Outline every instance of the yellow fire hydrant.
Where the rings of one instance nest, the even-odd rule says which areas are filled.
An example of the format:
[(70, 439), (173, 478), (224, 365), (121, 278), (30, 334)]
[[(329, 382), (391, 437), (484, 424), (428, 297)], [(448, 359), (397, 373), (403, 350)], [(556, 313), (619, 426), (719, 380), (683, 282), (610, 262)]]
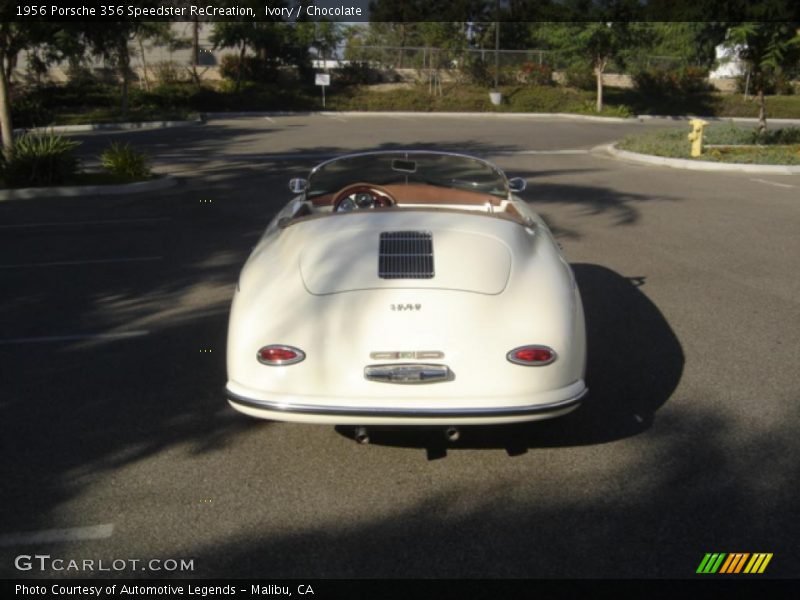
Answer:
[(692, 142), (691, 153), (691, 157), (699, 157), (702, 153), (702, 149), (704, 128), (710, 123), (701, 119), (692, 119), (688, 122), (692, 128), (692, 132), (688, 134), (688, 140)]

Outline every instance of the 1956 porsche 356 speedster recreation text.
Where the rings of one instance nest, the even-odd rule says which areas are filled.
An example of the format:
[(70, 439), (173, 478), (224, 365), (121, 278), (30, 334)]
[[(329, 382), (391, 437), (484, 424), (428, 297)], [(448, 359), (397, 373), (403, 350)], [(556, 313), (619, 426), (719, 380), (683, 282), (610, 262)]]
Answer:
[(318, 165), (306, 179), (292, 179), (290, 187), (296, 195), (273, 219), (243, 267), (232, 304), (227, 345), (227, 398), (234, 408), (251, 416), (274, 420), (347, 425), (443, 425), (502, 424), (556, 417), (575, 409), (588, 390), (585, 384), (586, 340), (583, 308), (573, 273), (543, 220), (515, 194), (526, 187), (523, 179), (509, 179), (496, 167), (482, 159), (450, 153), (395, 151), (347, 155)]

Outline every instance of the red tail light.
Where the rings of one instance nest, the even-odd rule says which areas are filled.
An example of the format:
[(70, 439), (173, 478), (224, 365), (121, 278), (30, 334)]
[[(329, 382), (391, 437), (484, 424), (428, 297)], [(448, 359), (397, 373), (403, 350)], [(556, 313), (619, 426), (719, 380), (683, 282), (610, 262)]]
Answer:
[(546, 346), (536, 345), (529, 345), (514, 349), (507, 354), (507, 359), (513, 363), (526, 366), (541, 366), (549, 364), (555, 361), (557, 357), (555, 351)]
[(273, 366), (282, 366), (294, 364), (300, 362), (305, 359), (305, 353), (298, 349), (290, 346), (280, 345), (270, 345), (260, 348), (257, 354), (257, 360), (263, 364)]

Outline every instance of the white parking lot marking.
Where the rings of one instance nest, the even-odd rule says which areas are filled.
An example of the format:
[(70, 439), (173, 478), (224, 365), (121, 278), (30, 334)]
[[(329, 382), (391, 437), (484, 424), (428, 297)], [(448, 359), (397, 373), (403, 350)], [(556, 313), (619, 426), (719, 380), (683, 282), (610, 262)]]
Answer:
[(0, 265), (0, 269), (31, 268), (42, 267), (65, 266), (101, 264), (150, 261), (156, 261), (164, 259), (160, 256), (152, 257), (115, 258), (107, 259), (88, 260), (70, 261), (63, 261), (36, 263), (30, 263), (6, 265)]
[(103, 524), (91, 526), (72, 528), (43, 530), (31, 532), (23, 532), (4, 534), (0, 535), (0, 547), (19, 546), (23, 545), (66, 542), (96, 539), (103, 539), (111, 537), (114, 528), (113, 524)]
[(41, 227), (52, 227), (69, 226), (92, 225), (118, 224), (129, 223), (150, 223), (171, 221), (171, 218), (165, 217), (163, 218), (149, 218), (127, 219), (100, 220), (96, 221), (59, 222), (46, 222), (34, 223), (12, 224), (0, 225), (0, 229), (36, 228)]
[(501, 151), (491, 154), (498, 155), (576, 155), (589, 154), (591, 150), (585, 149), (565, 149), (561, 150), (533, 150), (511, 151)]
[(21, 338), (0, 339), (0, 345), (4, 345), (34, 343), (43, 343), (67, 341), (90, 340), (107, 340), (124, 339), (148, 335), (150, 332), (146, 330), (127, 331), (129, 332), (107, 333), (79, 334), (56, 336), (48, 336)]
[(762, 183), (778, 187), (787, 188), (794, 188), (795, 186), (788, 184), (779, 183), (766, 180), (757, 178), (751, 178), (751, 181)]

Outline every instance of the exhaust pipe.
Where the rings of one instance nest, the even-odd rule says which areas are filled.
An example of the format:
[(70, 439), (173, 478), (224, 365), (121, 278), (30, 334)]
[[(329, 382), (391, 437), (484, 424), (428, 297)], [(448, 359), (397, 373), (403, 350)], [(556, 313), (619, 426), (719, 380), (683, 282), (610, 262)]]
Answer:
[(362, 426), (356, 426), (354, 437), (356, 442), (360, 444), (368, 444), (370, 441), (369, 434), (366, 427)]
[(460, 437), (460, 431), (457, 427), (453, 426), (445, 427), (444, 433), (445, 437), (448, 441), (453, 442), (458, 441)]

